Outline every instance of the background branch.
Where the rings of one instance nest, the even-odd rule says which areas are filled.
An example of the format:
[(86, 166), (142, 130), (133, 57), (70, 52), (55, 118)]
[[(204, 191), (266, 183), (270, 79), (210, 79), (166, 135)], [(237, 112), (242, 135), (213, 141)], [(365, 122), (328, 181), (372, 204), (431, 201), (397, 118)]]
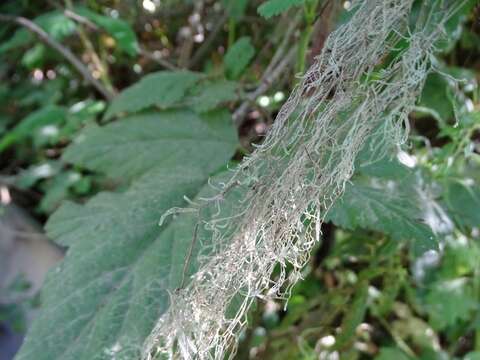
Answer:
[(249, 108), (251, 102), (254, 102), (258, 97), (262, 95), (269, 90), (272, 85), (284, 72), (287, 67), (291, 64), (295, 57), (295, 53), (298, 47), (294, 46), (294, 47), (290, 49), (283, 59), (278, 64), (276, 67), (269, 66), (270, 71), (266, 71), (262, 77), (260, 84), (257, 89), (252, 92), (246, 95), (246, 99), (236, 110), (233, 115), (233, 121), (238, 128), (241, 124)]
[(45, 31), (32, 21), (26, 18), (18, 16), (13, 16), (2, 14), (0, 14), (0, 21), (5, 22), (10, 22), (22, 26), (34, 34), (43, 42), (50, 47), (58, 52), (81, 74), (85, 81), (89, 83), (108, 100), (111, 100), (115, 95), (105, 87), (96, 79), (92, 75), (88, 69), (70, 50), (48, 35)]

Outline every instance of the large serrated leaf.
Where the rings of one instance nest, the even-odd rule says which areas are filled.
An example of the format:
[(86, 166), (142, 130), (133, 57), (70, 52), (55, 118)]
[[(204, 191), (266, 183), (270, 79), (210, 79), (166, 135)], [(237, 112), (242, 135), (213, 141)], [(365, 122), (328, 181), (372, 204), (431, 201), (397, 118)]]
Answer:
[(178, 275), (182, 270), (184, 257), (191, 237), (177, 237), (173, 226), (158, 227), (158, 221), (162, 213), (173, 206), (186, 206), (182, 201), (183, 195), (193, 197), (197, 189), (205, 183), (207, 175), (203, 170), (190, 167), (171, 169), (170, 173), (154, 171), (147, 174), (125, 194), (101, 193), (84, 206), (67, 203), (52, 216), (47, 225), (48, 234), (59, 243), (70, 247), (64, 262), (50, 273), (44, 287), (43, 310), (30, 330), (18, 359), (52, 360), (57, 359), (87, 360), (94, 359), (130, 359), (134, 358), (158, 317), (168, 306), (168, 290), (172, 290), (179, 286)]
[[(192, 243), (193, 225), (196, 221), (193, 216), (170, 217), (162, 227), (158, 225), (161, 215), (171, 207), (188, 206), (183, 196), (194, 199), (212, 196), (212, 187), (207, 183), (209, 169), (221, 167), (232, 155), (235, 147), (231, 137), (221, 143), (214, 140), (228, 127), (233, 128), (229, 121), (223, 130), (213, 126), (215, 115), (201, 119), (186, 112), (185, 119), (179, 120), (167, 111), (169, 122), (179, 125), (172, 129), (166, 121), (152, 116), (157, 126), (151, 136), (163, 137), (168, 130), (175, 129), (180, 138), (190, 139), (189, 150), (170, 154), (175, 159), (168, 168), (161, 160), (163, 153), (152, 145), (147, 148), (160, 159), (140, 176), (131, 174), (135, 179), (129, 189), (122, 193), (99, 193), (84, 206), (66, 202), (51, 218), (46, 226), (49, 237), (69, 249), (63, 262), (49, 273), (42, 294), (42, 312), (33, 324), (17, 357), (18, 360), (102, 360), (113, 359), (124, 360), (137, 358), (143, 343), (160, 315), (167, 309), (169, 302), (168, 292), (173, 291), (182, 284), (184, 266)], [(116, 166), (136, 156), (134, 152), (125, 152), (110, 161)], [(187, 263), (188, 275), (195, 271), (197, 254), (202, 240), (193, 249), (192, 261)], [(138, 129), (146, 126), (138, 118), (122, 122), (136, 124)], [(202, 155), (196, 157), (197, 164), (193, 165), (190, 158), (195, 153)], [(101, 169), (111, 173), (111, 166), (102, 165)], [(106, 132), (114, 127), (110, 125), (105, 127)], [(169, 136), (175, 139), (175, 133), (170, 131)], [(105, 129), (94, 129), (99, 134)], [(204, 122), (204, 129), (197, 123)], [(72, 149), (79, 149), (76, 144)]]
[(156, 106), (160, 108), (168, 108), (179, 103), (184, 97), (188, 89), (194, 86), (202, 76), (201, 74), (187, 71), (178, 71), (174, 72), (164, 71), (159, 71), (145, 76), (138, 82), (126, 89), (113, 100), (105, 115), (107, 119), (124, 112), (129, 113), (134, 113), (144, 109)]
[(128, 181), (155, 167), (167, 169), (179, 163), (186, 166), (204, 163), (206, 171), (212, 171), (216, 169), (219, 163), (226, 163), (237, 145), (237, 136), (232, 124), (230, 114), (226, 111), (220, 110), (200, 115), (188, 110), (171, 110), (158, 113), (153, 113), (133, 116), (100, 128), (96, 127), (87, 128), (79, 137), (76, 143), (63, 154), (65, 160), (85, 167), (89, 169), (103, 172), (113, 178)]
[(377, 188), (358, 182), (348, 184), (342, 197), (335, 204), (329, 212), (327, 218), (337, 225), (347, 229), (363, 228), (382, 232), (390, 236), (395, 240), (412, 240), (415, 255), (420, 255), (426, 251), (437, 248), (436, 238), (429, 226), (425, 225), (421, 219), (421, 212), (409, 195), (400, 193), (398, 187), (395, 192), (386, 188)]

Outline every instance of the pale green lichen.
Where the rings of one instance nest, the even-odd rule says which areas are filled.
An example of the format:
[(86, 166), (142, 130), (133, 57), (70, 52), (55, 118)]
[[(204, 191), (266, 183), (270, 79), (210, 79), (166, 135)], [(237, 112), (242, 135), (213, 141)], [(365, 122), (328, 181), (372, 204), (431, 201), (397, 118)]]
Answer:
[[(232, 178), (214, 198), (202, 200), (205, 204), (191, 204), (198, 208), (213, 203), (221, 210), (225, 194), (231, 187), (242, 186), (248, 189), (242, 201), (237, 204), (236, 217), (221, 218), (221, 212), (210, 218), (199, 218), (199, 223), (212, 231), (214, 245), (201, 260), (202, 266), (185, 288), (172, 293), (170, 309), (160, 319), (145, 345), (144, 358), (223, 359), (227, 353), (233, 354), (240, 333), (247, 323), (246, 315), (254, 300), (274, 298), (288, 299), (291, 287), (301, 278), (301, 270), (309, 258), (311, 249), (321, 239), (320, 227), (328, 210), (343, 191), (346, 183), (353, 174), (355, 158), (373, 132), (379, 132), (379, 139), (397, 145), (406, 142), (409, 129), (408, 116), (414, 106), (429, 72), (437, 40), (442, 37), (445, 21), (451, 16), (459, 2), (438, 1), (435, 5), (425, 6), (413, 30), (408, 25), (413, 0), (367, 0), (354, 3), (354, 17), (329, 36), (321, 53), (280, 111), (273, 126), (264, 142), (234, 170)], [(381, 156), (382, 143), (369, 143), (375, 156)], [(379, 70), (388, 55), (396, 50), (398, 54)], [(403, 50), (397, 51), (400, 40), (406, 40), (409, 45)], [(229, 240), (226, 234), (234, 234)], [(233, 306), (233, 315), (228, 315)]]

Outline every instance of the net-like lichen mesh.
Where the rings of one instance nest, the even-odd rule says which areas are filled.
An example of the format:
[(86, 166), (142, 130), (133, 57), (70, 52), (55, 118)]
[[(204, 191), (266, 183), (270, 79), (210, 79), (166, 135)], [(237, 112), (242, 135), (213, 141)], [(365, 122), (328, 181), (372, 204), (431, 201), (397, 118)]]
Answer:
[[(223, 359), (229, 350), (233, 354), (239, 334), (246, 324), (246, 313), (256, 299), (288, 298), (290, 289), (301, 277), (301, 270), (308, 260), (311, 249), (321, 239), (320, 227), (328, 210), (343, 191), (354, 170), (354, 159), (374, 131), (382, 135), (375, 137), (394, 144), (405, 143), (409, 128), (408, 117), (422, 88), (431, 66), (435, 45), (443, 35), (444, 25), (460, 2), (432, 1), (436, 6), (424, 6), (417, 16), (415, 29), (410, 28), (412, 0), (366, 0), (354, 2), (353, 17), (329, 36), (320, 55), (304, 76), (279, 113), (273, 126), (264, 142), (234, 170), (232, 177), (213, 199), (202, 199), (202, 204), (192, 204), (194, 211), (211, 204), (221, 209), (227, 192), (237, 186), (247, 189), (244, 197), (236, 206), (235, 216), (222, 219), (220, 210), (217, 216), (199, 220), (199, 224), (211, 231), (213, 247), (202, 260), (202, 267), (189, 281), (187, 286), (172, 293), (169, 311), (161, 317), (145, 345), (144, 358)], [(369, 144), (378, 156), (384, 146), (378, 142)]]

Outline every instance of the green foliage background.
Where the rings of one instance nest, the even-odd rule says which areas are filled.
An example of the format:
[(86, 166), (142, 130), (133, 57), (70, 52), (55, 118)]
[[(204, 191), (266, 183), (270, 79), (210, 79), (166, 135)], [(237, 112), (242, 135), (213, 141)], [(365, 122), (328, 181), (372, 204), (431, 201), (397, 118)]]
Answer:
[[(263, 135), (296, 82), (295, 70), (302, 70), (321, 49), (321, 33), (331, 31), (349, 16), (344, 2), (314, 0), (222, 1), (134, 1), (94, 0), (69, 2), (22, 0), (1, 3), (0, 13), (30, 18), (52, 38), (71, 50), (114, 96), (112, 102), (105, 99), (76, 73), (65, 59), (26, 30), (10, 23), (0, 23), (0, 184), (9, 188), (15, 201), (44, 223), (48, 236), (67, 250), (64, 260), (50, 271), (37, 305), (42, 309), (29, 330), (17, 359), (134, 359), (158, 318), (169, 305), (168, 291), (174, 291), (197, 268), (201, 241), (193, 249), (194, 256), (183, 275), (195, 220), (188, 214), (171, 218), (161, 227), (158, 223), (162, 213), (173, 207), (182, 207), (213, 192), (210, 182), (217, 185)], [(286, 311), (281, 302), (260, 303), (252, 313), (248, 330), (244, 332), (236, 359), (480, 359), (480, 88), (480, 9), (476, 1), (468, 1), (448, 23), (448, 34), (434, 63), (439, 72), (430, 76), (411, 120), (410, 146), (402, 150), (391, 149), (390, 157), (371, 163), (372, 149), (368, 143), (357, 162), (357, 170), (341, 199), (336, 203), (322, 229), (324, 237), (304, 271), (304, 279), (294, 290)], [(254, 91), (265, 84), (265, 76), (293, 47), (297, 54), (290, 63), (261, 94)], [(21, 318), (22, 304), (4, 304), (0, 306), (0, 320), (11, 323)], [(249, 108), (240, 122), (232, 122), (232, 116), (245, 103)], [(293, 25), (292, 36), (284, 38)]]

